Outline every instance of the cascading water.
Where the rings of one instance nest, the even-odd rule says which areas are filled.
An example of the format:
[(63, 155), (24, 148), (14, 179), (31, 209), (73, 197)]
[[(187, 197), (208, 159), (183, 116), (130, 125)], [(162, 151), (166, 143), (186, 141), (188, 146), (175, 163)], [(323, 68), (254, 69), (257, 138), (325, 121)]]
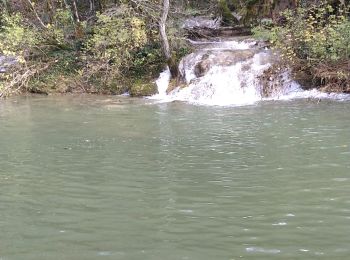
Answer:
[(179, 68), (182, 78), (185, 83), (185, 87), (179, 86), (168, 92), (170, 76), (169, 70), (164, 71), (156, 82), (158, 87), (159, 93), (151, 98), (166, 102), (178, 100), (196, 104), (224, 106), (236, 106), (252, 104), (259, 101), (264, 100), (303, 98), (323, 98), (348, 99), (349, 95), (329, 94), (321, 93), (315, 90), (308, 91), (304, 91), (297, 83), (290, 79), (287, 72), (281, 75), (284, 83), (267, 98), (264, 98), (261, 84), (259, 80), (260, 75), (273, 64), (274, 57), (270, 51), (258, 47), (256, 42), (250, 40), (242, 41), (230, 40), (232, 41), (204, 42), (200, 42), (190, 41), (196, 47), (196, 51), (182, 59), (180, 63)]

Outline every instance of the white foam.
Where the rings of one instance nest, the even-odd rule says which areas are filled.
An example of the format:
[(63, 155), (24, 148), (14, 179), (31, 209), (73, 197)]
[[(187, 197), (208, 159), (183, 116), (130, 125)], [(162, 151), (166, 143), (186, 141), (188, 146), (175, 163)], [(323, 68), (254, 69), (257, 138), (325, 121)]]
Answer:
[(171, 77), (171, 74), (169, 68), (168, 68), (162, 72), (159, 77), (156, 81), (155, 83), (156, 83), (158, 90), (158, 94), (154, 95), (148, 98), (153, 99), (160, 100), (165, 102), (170, 101), (166, 92), (167, 92), (167, 88), (168, 88)]
[(247, 252), (252, 253), (262, 253), (273, 254), (277, 254), (281, 252), (281, 250), (277, 249), (268, 249), (257, 247), (247, 247), (246, 250)]
[[(190, 103), (208, 105), (224, 106), (235, 105), (245, 105), (252, 104), (261, 99), (257, 85), (257, 81), (256, 76), (263, 70), (267, 68), (268, 64), (259, 64), (259, 53), (254, 58), (244, 63), (237, 63), (234, 65), (226, 67), (220, 67), (216, 66), (210, 69), (203, 77), (196, 79), (191, 79), (188, 87), (180, 89), (177, 89), (168, 95), (174, 100), (186, 101)], [(250, 66), (249, 70), (245, 70), (244, 66)]]
[(256, 42), (254, 41), (196, 41), (188, 39), (189, 43), (190, 43), (195, 46), (204, 46), (203, 50), (209, 50), (207, 49), (214, 50), (244, 50), (252, 48), (252, 46), (256, 44)]

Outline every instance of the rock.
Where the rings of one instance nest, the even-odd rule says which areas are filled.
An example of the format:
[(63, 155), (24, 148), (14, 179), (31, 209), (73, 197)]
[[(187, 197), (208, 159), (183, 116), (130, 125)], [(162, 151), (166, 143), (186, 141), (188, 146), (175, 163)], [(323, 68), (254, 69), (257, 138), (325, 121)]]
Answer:
[(201, 28), (206, 28), (217, 29), (219, 28), (221, 23), (221, 19), (219, 18), (212, 19), (211, 17), (202, 16), (198, 16), (196, 17), (192, 17), (186, 20), (182, 26), (182, 28), (186, 29)]
[(232, 12), (230, 13), (234, 16), (232, 17), (236, 17), (235, 18), (239, 23), (242, 18), (242, 14), (241, 16), (240, 14), (236, 12)]
[(262, 41), (257, 41), (255, 45), (257, 48), (262, 49), (270, 48), (270, 43), (268, 41), (264, 41), (260, 40)]
[(180, 88), (188, 87), (186, 86), (188, 85), (183, 82), (179, 80), (179, 78), (175, 79), (171, 79), (170, 81), (167, 89), (166, 92), (168, 94), (174, 90), (174, 89), (178, 88), (182, 89)]
[(197, 77), (201, 77), (205, 75), (205, 73), (209, 71), (212, 65), (211, 66), (212, 62), (210, 59), (210, 55), (209, 54), (205, 54), (200, 62), (196, 64), (194, 68), (194, 72), (196, 76)]
[(10, 67), (16, 64), (17, 63), (17, 59), (15, 57), (5, 56), (0, 56), (0, 73), (5, 73), (8, 69)]
[(239, 62), (241, 62), (253, 57), (256, 51), (249, 49), (246, 50), (231, 50), (215, 51), (211, 51), (203, 55), (202, 59), (195, 65), (194, 72), (196, 76), (197, 77), (201, 77), (205, 75), (213, 66), (230, 66), (235, 64)]
[(148, 83), (140, 82), (135, 82), (130, 88), (130, 92), (129, 90), (130, 96), (135, 97), (151, 96), (152, 95), (157, 94), (158, 90), (157, 89), (157, 85), (153, 82), (146, 82)]

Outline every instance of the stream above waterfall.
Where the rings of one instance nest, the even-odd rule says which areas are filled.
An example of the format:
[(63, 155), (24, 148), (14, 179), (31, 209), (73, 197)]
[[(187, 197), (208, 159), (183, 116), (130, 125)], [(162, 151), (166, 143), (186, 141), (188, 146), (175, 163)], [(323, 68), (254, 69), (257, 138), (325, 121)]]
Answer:
[(300, 98), (325, 99), (350, 100), (350, 95), (345, 94), (327, 93), (323, 93), (314, 89), (305, 91), (296, 81), (292, 80), (287, 69), (282, 69), (280, 73), (276, 73), (277, 80), (270, 78), (270, 84), (279, 85), (275, 87), (267, 98), (264, 94), (264, 89), (259, 77), (263, 75), (263, 72), (272, 66), (278, 58), (273, 52), (255, 40), (244, 38), (238, 38), (189, 41), (196, 48), (194, 52), (186, 56), (180, 61), (179, 68), (182, 81), (176, 86), (169, 90), (170, 73), (168, 69), (162, 72), (159, 78), (156, 82), (158, 87), (158, 94), (150, 98), (161, 102), (182, 101), (194, 104), (222, 106), (233, 106), (250, 105), (263, 100), (284, 100)]

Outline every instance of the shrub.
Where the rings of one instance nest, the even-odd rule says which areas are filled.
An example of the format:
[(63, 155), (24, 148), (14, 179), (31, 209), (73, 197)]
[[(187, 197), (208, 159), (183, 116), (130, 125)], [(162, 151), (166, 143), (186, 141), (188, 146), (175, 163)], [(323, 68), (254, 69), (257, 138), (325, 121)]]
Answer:
[(163, 62), (161, 48), (158, 42), (158, 35), (147, 28), (148, 22), (145, 17), (139, 16), (132, 7), (126, 4), (123, 4), (117, 7), (112, 8), (101, 14), (98, 14), (96, 23), (93, 27), (93, 34), (86, 44), (85, 51), (85, 57), (86, 67), (83, 74), (90, 86), (97, 92), (110, 93), (119, 93), (123, 92), (138, 79), (142, 77), (146, 80), (155, 76), (161, 69)]
[(79, 28), (73, 21), (70, 10), (66, 9), (57, 9), (50, 24), (46, 24), (44, 28), (36, 26), (25, 17), (19, 13), (11, 13), (3, 12), (0, 17), (0, 55), (14, 58), (17, 62), (7, 69), (5, 73), (0, 73), (0, 83), (3, 89), (7, 89), (6, 93), (1, 91), (0, 95), (6, 95), (16, 90), (20, 90), (24, 88), (30, 91), (41, 92), (41, 86), (55, 88), (57, 80), (53, 76), (70, 74), (74, 73), (77, 68), (76, 60), (71, 58), (77, 57), (75, 56), (78, 39), (76, 36), (77, 28), (84, 30), (84, 24), (79, 24)]
[(0, 17), (1, 22), (0, 23), (0, 54), (7, 56), (12, 56), (17, 58), (21, 62), (25, 62), (32, 50), (40, 42), (39, 37), (38, 31), (34, 28), (25, 23), (24, 18), (19, 14), (10, 15), (6, 13), (2, 13)]
[(350, 22), (348, 16), (348, 12), (349, 8), (345, 8), (336, 10), (330, 5), (326, 5), (314, 6), (307, 8), (300, 8), (283, 12), (282, 17), (284, 21), (282, 25), (279, 25), (269, 28), (265, 26), (260, 26), (253, 29), (255, 36), (270, 41), (274, 47), (279, 51), (284, 61), (292, 67), (295, 76), (310, 77), (304, 80), (310, 81), (312, 86), (316, 87), (320, 87), (327, 91), (350, 91), (349, 66), (348, 62), (350, 57)]
[[(118, 86), (119, 84), (112, 83), (115, 79), (121, 77), (129, 70), (132, 65), (134, 53), (143, 48), (147, 42), (147, 36), (145, 30), (145, 23), (141, 18), (133, 16), (132, 9), (127, 5), (122, 5), (117, 9), (113, 10), (109, 10), (109, 12), (98, 14), (96, 23), (93, 29), (93, 35), (87, 42), (85, 50), (86, 68), (84, 74), (88, 81), (94, 85), (114, 85)], [(96, 77), (100, 79), (96, 83)], [(119, 93), (118, 89), (115, 90)], [(111, 77), (113, 80), (111, 83)]]

